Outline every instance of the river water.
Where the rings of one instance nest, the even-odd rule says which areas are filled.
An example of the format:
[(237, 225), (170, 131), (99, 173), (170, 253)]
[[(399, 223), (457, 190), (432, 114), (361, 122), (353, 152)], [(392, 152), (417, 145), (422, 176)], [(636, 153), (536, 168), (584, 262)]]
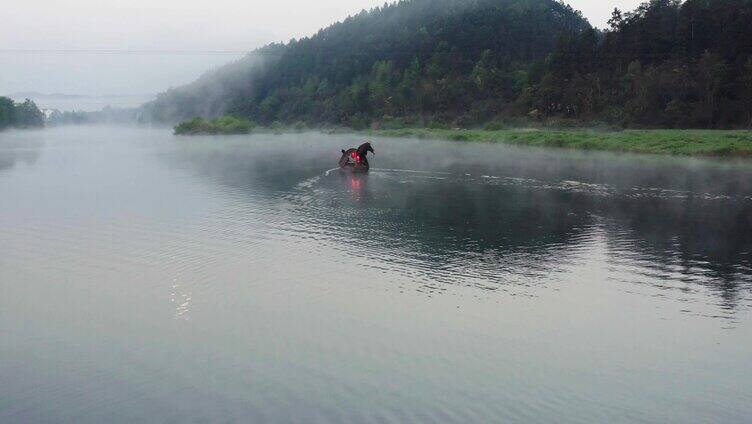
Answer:
[(335, 168), (340, 150), (361, 143), (359, 136), (308, 134), (175, 138), (169, 130), (99, 127), (0, 133), (0, 422), (473, 422), (580, 423), (605, 422), (750, 423), (752, 412), (752, 162), (742, 162), (529, 149), (478, 143), (374, 139), (373, 169), (366, 175), (343, 175)]

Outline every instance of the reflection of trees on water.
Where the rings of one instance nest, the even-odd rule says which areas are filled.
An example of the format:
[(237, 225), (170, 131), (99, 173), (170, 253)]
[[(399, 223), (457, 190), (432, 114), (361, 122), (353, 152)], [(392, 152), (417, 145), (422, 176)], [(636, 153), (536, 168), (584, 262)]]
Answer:
[[(679, 280), (687, 284), (699, 284), (721, 297), (723, 306), (733, 309), (752, 288), (752, 201), (743, 198), (729, 199), (680, 199), (650, 198), (634, 199), (616, 197), (600, 204), (599, 213), (613, 220), (608, 229), (612, 239), (611, 247), (615, 252), (631, 251), (633, 259), (652, 269), (656, 277), (669, 279), (671, 274), (680, 274)], [(627, 239), (629, 246), (616, 246)], [(628, 231), (628, 237), (621, 235), (622, 231)]]
[[(575, 252), (568, 247), (578, 244), (572, 238), (585, 236), (590, 220), (585, 210), (562, 194), (526, 193), (510, 190), (503, 194), (468, 184), (436, 184), (420, 175), (400, 174), (386, 175), (377, 171), (362, 175), (344, 174), (337, 170), (324, 177), (325, 160), (312, 160), (305, 156), (292, 156), (278, 147), (271, 149), (226, 151), (212, 148), (180, 150), (181, 160), (225, 185), (257, 196), (261, 193), (273, 201), (282, 199), (293, 206), (293, 222), (285, 221), (285, 226), (305, 229), (306, 233), (316, 232), (319, 239), (333, 241), (334, 248), (384, 267), (406, 265), (417, 273), (427, 285), (437, 281), (449, 283), (467, 282), (484, 289), (497, 290), (505, 274), (519, 273), (529, 277), (527, 283), (542, 282), (542, 278), (564, 264)], [(301, 183), (318, 177), (312, 186)]]
[(361, 181), (362, 193), (355, 197), (348, 197), (347, 191), (342, 191), (343, 183), (350, 189), (350, 177), (323, 179), (319, 184), (330, 196), (318, 197), (314, 203), (301, 204), (297, 211), (305, 215), (306, 222), (341, 235), (341, 249), (355, 255), (378, 258), (388, 254), (391, 260), (408, 264), (413, 269), (425, 269), (427, 280), (451, 283), (471, 283), (479, 288), (495, 290), (502, 284), (511, 280), (514, 274), (527, 277), (526, 284), (544, 284), (548, 275), (574, 259), (576, 251), (567, 247), (577, 245), (575, 239), (585, 237), (590, 220), (586, 212), (563, 194), (527, 193), (514, 190), (498, 191), (461, 183), (441, 183), (409, 178), (405, 181), (387, 180), (381, 175), (357, 176)]
[(38, 132), (34, 131), (25, 132), (23, 131), (11, 131), (0, 134), (0, 172), (12, 169), (19, 164), (32, 165), (38, 160), (44, 142), (42, 137)]
[[(721, 166), (700, 172), (672, 163), (663, 170), (659, 164), (617, 161), (615, 167), (594, 159), (537, 163), (529, 157), (505, 157), (498, 163), (478, 157), (480, 173), (504, 172), (529, 178), (607, 182), (617, 189), (596, 192), (564, 190), (554, 185), (490, 185), (464, 178), (435, 181), (444, 173), (422, 174), (378, 172), (360, 176), (340, 175), (339, 170), (324, 178), (323, 170), (336, 164), (336, 150), (315, 149), (307, 155), (290, 154), (286, 149), (267, 144), (243, 149), (184, 149), (177, 160), (235, 190), (291, 205), (291, 220), (279, 225), (304, 229), (319, 240), (328, 240), (344, 252), (368, 259), (376, 258), (385, 268), (394, 263), (394, 270), (408, 268), (424, 277), (422, 283), (470, 284), (485, 289), (499, 289), (516, 274), (525, 285), (542, 282), (564, 266), (579, 261), (578, 253), (587, 248), (596, 227), (606, 238), (613, 262), (629, 260), (635, 267), (648, 270), (650, 283), (659, 285), (670, 280), (691, 286), (699, 285), (718, 295), (725, 307), (734, 308), (751, 286), (752, 202), (743, 198), (717, 199), (655, 195), (630, 196), (628, 187), (649, 187), (650, 180), (661, 181), (666, 187), (704, 193), (716, 188), (722, 193), (746, 192), (745, 173)], [(397, 161), (388, 166), (405, 169), (410, 164)]]
[(4, 149), (0, 143), (0, 172), (14, 168), (19, 163), (23, 163), (27, 165), (33, 165), (37, 160), (39, 156), (39, 150), (19, 149)]

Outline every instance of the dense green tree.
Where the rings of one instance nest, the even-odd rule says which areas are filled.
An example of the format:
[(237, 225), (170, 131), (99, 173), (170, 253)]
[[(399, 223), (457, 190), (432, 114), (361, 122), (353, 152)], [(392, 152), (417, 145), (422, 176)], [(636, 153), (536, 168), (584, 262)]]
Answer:
[(14, 124), (15, 118), (15, 107), (14, 103), (10, 98), (4, 97), (0, 97), (0, 130), (7, 128)]
[(45, 117), (43, 113), (32, 100), (26, 99), (23, 103), (17, 104), (15, 108), (15, 112), (14, 125), (20, 128), (31, 128), (44, 126)]
[(743, 75), (741, 83), (741, 88), (742, 106), (743, 114), (746, 119), (746, 125), (752, 128), (752, 56), (749, 56), (746, 61), (743, 70)]
[(537, 109), (549, 116), (565, 115), (576, 119), (599, 119), (628, 126), (725, 128), (750, 126), (750, 94), (747, 64), (752, 54), (752, 0), (651, 0), (640, 5), (636, 10), (624, 14), (616, 9), (600, 41), (594, 44), (588, 30), (578, 35), (563, 35), (559, 46), (546, 62), (545, 77), (531, 88), (536, 95), (526, 97), (528, 107)]
[(14, 103), (10, 98), (4, 97), (0, 97), (0, 130), (10, 127), (25, 128), (44, 127), (45, 119), (45, 115), (32, 100), (27, 99), (22, 103)]

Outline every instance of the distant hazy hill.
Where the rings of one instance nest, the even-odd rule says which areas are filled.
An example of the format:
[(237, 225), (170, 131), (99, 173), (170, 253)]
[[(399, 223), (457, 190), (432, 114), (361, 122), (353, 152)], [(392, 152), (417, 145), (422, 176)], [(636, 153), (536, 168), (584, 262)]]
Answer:
[[(271, 45), (257, 51), (264, 56), (251, 56), (205, 76), (193, 84), (168, 91), (145, 108), (155, 120), (174, 121), (198, 115), (211, 116), (226, 113), (235, 113), (263, 123), (275, 121), (302, 121), (359, 125), (372, 119), (395, 117), (421, 118), (436, 115), (477, 114), (485, 105), (476, 106), (474, 101), (492, 98), (513, 100), (527, 83), (529, 64), (543, 59), (553, 51), (560, 33), (578, 33), (591, 28), (580, 13), (558, 1), (550, 0), (409, 0), (366, 11), (320, 31), (316, 35), (283, 45)], [(479, 113), (487, 115), (499, 112), (492, 108)]]
[(27, 98), (34, 99), (77, 99), (86, 98), (90, 96), (69, 94), (57, 93), (43, 93), (32, 91), (29, 92), (18, 92), (12, 93), (8, 96), (15, 99), (23, 99)]
[(241, 60), (208, 74), (192, 84), (170, 90), (142, 108), (141, 117), (169, 123), (195, 116), (240, 115), (262, 124), (303, 122), (348, 125), (356, 128), (372, 125), (474, 126), (498, 119), (556, 120), (560, 122), (602, 121), (627, 126), (727, 128), (752, 126), (752, 0), (649, 0), (630, 13), (617, 10), (604, 33), (593, 29), (579, 12), (557, 0), (405, 0), (361, 13), (322, 30), (311, 38), (268, 46)]

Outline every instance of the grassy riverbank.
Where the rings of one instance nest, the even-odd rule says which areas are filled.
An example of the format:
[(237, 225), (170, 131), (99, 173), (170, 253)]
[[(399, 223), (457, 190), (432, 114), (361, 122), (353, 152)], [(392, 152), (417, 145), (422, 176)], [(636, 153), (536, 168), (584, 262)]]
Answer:
[[(375, 136), (448, 140), (468, 142), (487, 142), (544, 147), (576, 149), (696, 156), (752, 157), (752, 131), (736, 130), (684, 130), (668, 129), (646, 130), (625, 130), (574, 128), (542, 128), (494, 129), (454, 129), (408, 128), (354, 131), (365, 136)], [(271, 132), (278, 133), (306, 131), (306, 127), (302, 124), (287, 126), (278, 123), (270, 127), (258, 127), (253, 123), (244, 119), (226, 116), (210, 120), (196, 118), (182, 123), (175, 128), (175, 135), (221, 135)], [(333, 133), (354, 132), (348, 128), (330, 128), (323, 130)]]
[(378, 130), (366, 131), (362, 133), (375, 136), (490, 142), (532, 146), (595, 150), (681, 155), (706, 156), (752, 156), (752, 131), (722, 130), (640, 130), (606, 131), (587, 129), (506, 129), (502, 130), (434, 129), (417, 128), (412, 129)]
[(181, 123), (174, 128), (174, 135), (221, 135), (244, 134), (249, 134), (255, 128), (255, 124), (245, 119), (228, 116), (224, 116), (209, 120), (198, 117), (192, 119)]

